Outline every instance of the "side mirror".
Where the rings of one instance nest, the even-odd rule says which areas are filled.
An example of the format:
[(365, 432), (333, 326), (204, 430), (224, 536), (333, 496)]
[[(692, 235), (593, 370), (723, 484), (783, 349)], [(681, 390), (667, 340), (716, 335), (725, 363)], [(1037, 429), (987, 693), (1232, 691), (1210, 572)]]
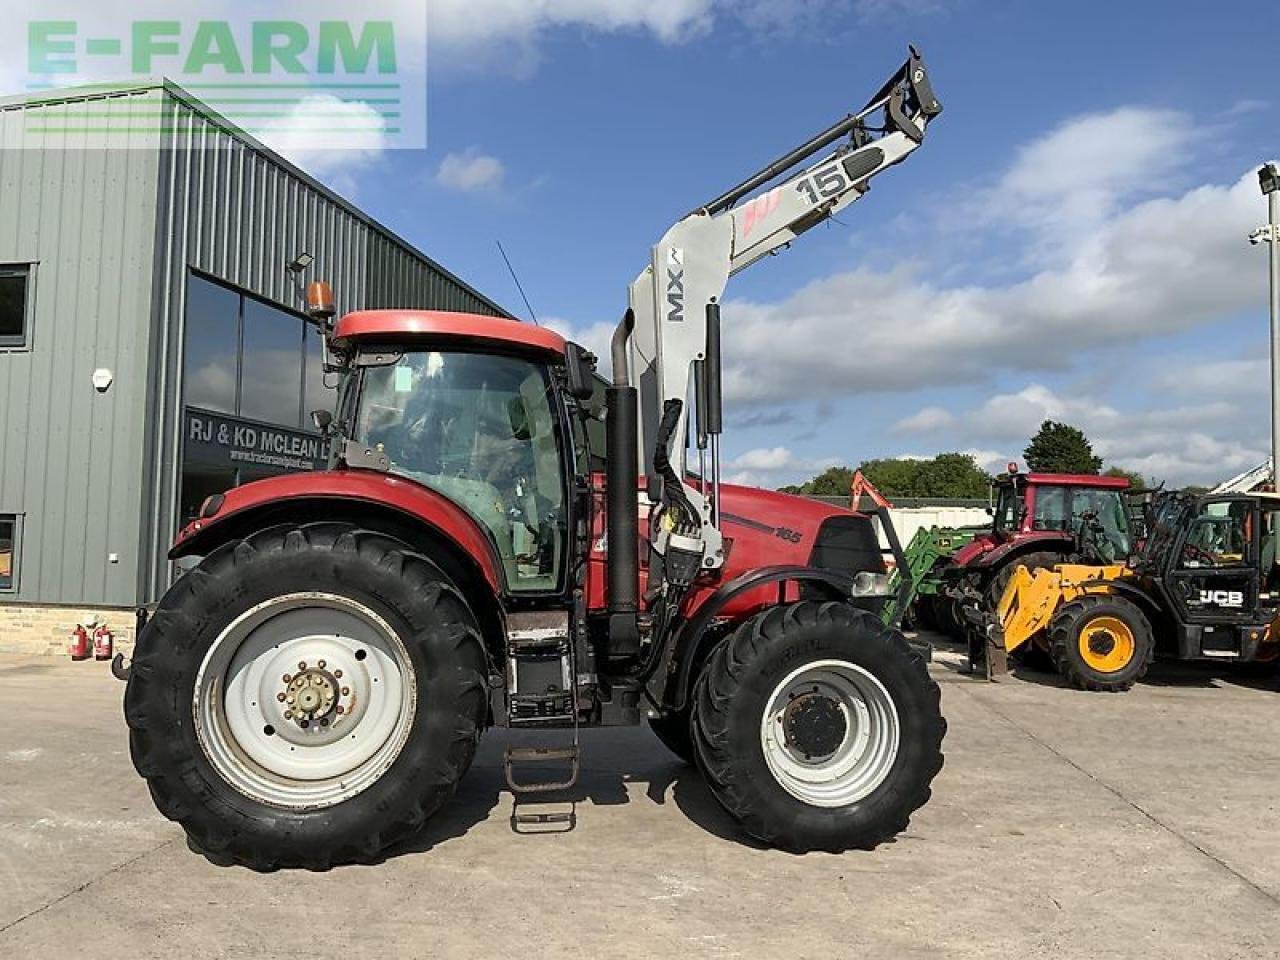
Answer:
[(333, 414), (328, 410), (321, 409), (312, 411), (310, 415), (312, 422), (316, 429), (324, 435), (328, 435), (331, 426), (333, 422)]
[(993, 506), (989, 505), (984, 508), (987, 515), (993, 517), (995, 514), (995, 510)]
[(596, 369), (597, 359), (594, 355), (576, 343), (570, 342), (566, 344), (566, 372), (568, 392), (573, 398), (584, 402), (591, 399), (594, 394), (593, 373)]

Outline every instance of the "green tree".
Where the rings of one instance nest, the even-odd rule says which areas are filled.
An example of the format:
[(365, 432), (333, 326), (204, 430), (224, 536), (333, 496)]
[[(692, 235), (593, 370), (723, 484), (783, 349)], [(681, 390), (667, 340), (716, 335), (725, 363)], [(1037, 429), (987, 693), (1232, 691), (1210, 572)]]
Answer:
[(1102, 458), (1093, 455), (1092, 446), (1080, 428), (1046, 419), (1023, 452), (1029, 470), (1036, 472), (1087, 474), (1098, 474), (1102, 465)]
[(986, 496), (991, 477), (979, 467), (971, 455), (953, 452), (940, 454), (931, 459), (883, 459), (864, 462), (861, 467), (865, 476), (888, 498), (980, 498)]
[(783, 492), (814, 496), (847, 497), (850, 493), (854, 471), (850, 467), (837, 466), (829, 468), (822, 473), (800, 485), (792, 485), (781, 488)]
[(1135, 471), (1131, 471), (1119, 466), (1113, 465), (1104, 471), (1103, 475), (1110, 477), (1122, 477), (1128, 479), (1132, 489), (1154, 489), (1160, 486), (1160, 482), (1154, 478), (1148, 478)]
[(979, 467), (972, 455), (953, 452), (940, 454), (931, 460), (921, 462), (919, 483), (923, 492), (918, 496), (929, 497), (967, 499), (986, 498), (992, 477)]
[[(930, 459), (889, 458), (864, 461), (860, 467), (865, 477), (888, 498), (934, 498), (945, 499), (986, 497), (991, 478), (969, 454), (945, 453)], [(847, 467), (833, 467), (804, 483), (782, 488), (784, 492), (815, 496), (845, 497), (849, 495), (854, 471)]]

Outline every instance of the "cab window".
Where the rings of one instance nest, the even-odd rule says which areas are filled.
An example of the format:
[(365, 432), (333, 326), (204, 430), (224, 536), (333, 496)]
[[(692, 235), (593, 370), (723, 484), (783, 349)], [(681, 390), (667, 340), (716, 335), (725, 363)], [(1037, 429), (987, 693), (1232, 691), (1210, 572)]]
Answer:
[(567, 532), (563, 467), (551, 386), (544, 367), (516, 358), (486, 354), (419, 352), (405, 354), (396, 364), (369, 368), (363, 372), (355, 434), (362, 442), (380, 448), (391, 461), (391, 469), (445, 495), (471, 513), (493, 535), (511, 592), (543, 592), (555, 589), (560, 581)]
[(1010, 484), (1001, 485), (998, 489), (998, 496), (994, 510), (994, 530), (999, 531), (1013, 531), (1017, 529), (1019, 522), (1018, 516), (1021, 500), (1014, 485)]
[(1033, 522), (1033, 529), (1039, 531), (1057, 531), (1070, 529), (1069, 516), (1069, 489), (1061, 486), (1042, 486), (1036, 488)]
[(1248, 561), (1248, 546), (1251, 518), (1248, 504), (1240, 501), (1232, 502), (1211, 502), (1203, 504), (1189, 522), (1180, 557), (1180, 566), (1186, 569), (1233, 567), (1245, 565)]
[(1128, 514), (1124, 498), (1118, 491), (1083, 488), (1076, 488), (1072, 493), (1070, 531), (1075, 533), (1086, 518), (1091, 518), (1095, 521), (1098, 534), (1106, 543), (1098, 546), (1106, 546), (1109, 560), (1127, 556), (1131, 548)]

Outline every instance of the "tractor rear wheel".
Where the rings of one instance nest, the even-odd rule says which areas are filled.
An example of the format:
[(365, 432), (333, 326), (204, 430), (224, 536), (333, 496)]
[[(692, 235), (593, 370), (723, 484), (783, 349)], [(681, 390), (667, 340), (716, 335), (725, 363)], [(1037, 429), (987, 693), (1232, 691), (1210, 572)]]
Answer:
[(1050, 651), (1057, 671), (1076, 687), (1088, 691), (1120, 692), (1128, 690), (1147, 672), (1154, 655), (1154, 643), (1150, 623), (1140, 608), (1122, 597), (1099, 595), (1082, 597), (1063, 606), (1054, 617), (1049, 628)]
[(1022, 566), (1026, 567), (1029, 573), (1033, 574), (1038, 570), (1053, 567), (1064, 562), (1064, 557), (1058, 553), (1047, 551), (1036, 551), (1014, 558), (1006, 562), (996, 571), (987, 588), (987, 602), (991, 611), (995, 612), (1002, 597), (1017, 567)]
[(193, 846), (217, 862), (235, 862), (260, 870), (288, 867), (323, 869), (339, 863), (374, 859), (384, 848), (415, 833), (448, 799), (472, 760), (486, 714), (485, 655), (477, 623), (465, 600), (436, 566), (399, 540), (342, 523), (275, 527), (217, 549), (170, 589), (138, 641), (125, 699), (131, 754), (160, 811), (183, 826)]
[(923, 658), (908, 645), (900, 632), (884, 626), (877, 617), (841, 602), (801, 602), (760, 612), (737, 627), (706, 663), (695, 689), (692, 734), (698, 763), (714, 796), (748, 833), (770, 844), (792, 851), (869, 849), (905, 830), (911, 814), (929, 799), (931, 782), (942, 766), (941, 744), (947, 727), (939, 709), (939, 687), (928, 675)]

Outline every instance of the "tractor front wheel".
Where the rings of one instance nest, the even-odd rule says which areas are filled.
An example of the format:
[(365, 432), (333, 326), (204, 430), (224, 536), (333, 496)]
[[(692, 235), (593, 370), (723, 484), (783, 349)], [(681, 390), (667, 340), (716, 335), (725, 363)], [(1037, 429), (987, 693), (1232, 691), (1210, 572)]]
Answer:
[(886, 628), (872, 615), (841, 602), (802, 602), (767, 610), (742, 623), (715, 652), (702, 670), (695, 693), (692, 732), (698, 763), (714, 796), (748, 833), (772, 845), (793, 851), (869, 849), (905, 830), (911, 814), (929, 799), (931, 782), (942, 766), (941, 743), (947, 727), (939, 709), (939, 687), (929, 676), (924, 662), (898, 631)]
[(1122, 597), (1098, 595), (1084, 597), (1063, 605), (1054, 617), (1049, 628), (1050, 652), (1058, 672), (1079, 689), (1106, 692), (1128, 691), (1148, 670), (1154, 655), (1154, 643), (1150, 623), (1140, 608)]
[(275, 527), (216, 550), (171, 588), (139, 640), (124, 701), (132, 758), (161, 812), (183, 825), (193, 845), (217, 862), (235, 862), (261, 870), (288, 867), (320, 869), (344, 862), (368, 860), (417, 830), (448, 799), (473, 757), (486, 714), (485, 657), (475, 616), (439, 568), (398, 540), (341, 523)]

